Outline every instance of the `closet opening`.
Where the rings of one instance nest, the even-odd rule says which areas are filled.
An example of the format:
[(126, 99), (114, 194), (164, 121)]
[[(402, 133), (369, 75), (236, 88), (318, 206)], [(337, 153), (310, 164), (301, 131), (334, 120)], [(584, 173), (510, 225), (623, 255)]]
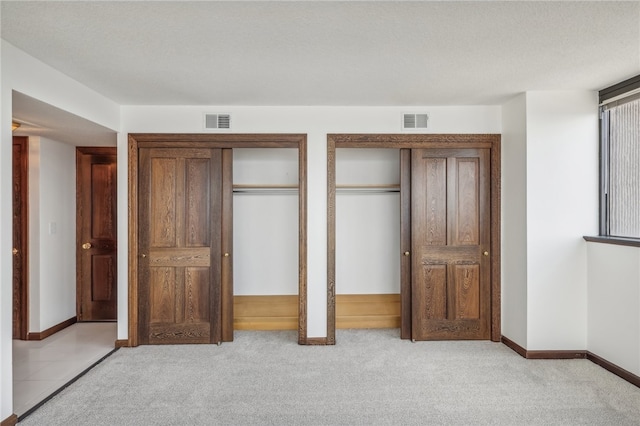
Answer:
[(234, 330), (296, 330), (298, 326), (298, 264), (291, 259), (298, 259), (298, 208), (299, 202), (298, 179), (298, 154), (296, 149), (288, 148), (267, 149), (259, 148), (233, 148), (233, 232), (234, 320)]
[(396, 254), (400, 253), (400, 158), (398, 149), (372, 148), (340, 148), (336, 150), (335, 161), (336, 169), (335, 210), (336, 227), (335, 234), (336, 291), (335, 306), (336, 328), (400, 328), (400, 257)]
[[(363, 262), (357, 250), (364, 250), (366, 240), (377, 247), (365, 247), (372, 259), (367, 264), (372, 268), (382, 267), (384, 274), (393, 272), (399, 284), (400, 338), (415, 340), (500, 340), (500, 177), (500, 134), (328, 134), (327, 139), (327, 239), (328, 243), (327, 276), (327, 344), (335, 344), (335, 330), (345, 324), (338, 296), (351, 282), (359, 280), (355, 271), (361, 270), (348, 262)], [(399, 206), (395, 220), (390, 209), (386, 215), (387, 224), (379, 223), (377, 232), (344, 228), (348, 218), (340, 216), (352, 214), (361, 218), (357, 225), (375, 220), (376, 216), (392, 206)], [(354, 194), (400, 191), (384, 206)], [(377, 163), (371, 157), (386, 158), (384, 167)], [(374, 240), (390, 230), (386, 239)], [(357, 176), (360, 169), (365, 177)], [(368, 160), (366, 167), (359, 164)]]
[(234, 329), (298, 329), (298, 344), (307, 344), (306, 292), (306, 221), (306, 135), (286, 134), (129, 134), (129, 345), (174, 343), (216, 343), (232, 341)]

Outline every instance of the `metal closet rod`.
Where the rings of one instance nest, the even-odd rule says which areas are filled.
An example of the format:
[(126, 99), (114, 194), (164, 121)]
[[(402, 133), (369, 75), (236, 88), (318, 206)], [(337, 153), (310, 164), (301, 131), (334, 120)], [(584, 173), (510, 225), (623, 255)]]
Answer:
[(239, 184), (233, 184), (233, 193), (240, 194), (265, 194), (269, 193), (286, 194), (298, 194), (298, 185), (277, 184), (269, 185), (240, 184)]
[(336, 193), (357, 193), (365, 194), (388, 193), (396, 193), (400, 192), (400, 184), (362, 184), (360, 185), (336, 185)]
[[(298, 185), (289, 185), (285, 184), (269, 185), (237, 184), (233, 186), (233, 192), (238, 194), (263, 193), (298, 193)], [(395, 193), (400, 192), (400, 185), (396, 184), (384, 184), (380, 185), (372, 184), (365, 184), (361, 185), (336, 185), (336, 193)]]

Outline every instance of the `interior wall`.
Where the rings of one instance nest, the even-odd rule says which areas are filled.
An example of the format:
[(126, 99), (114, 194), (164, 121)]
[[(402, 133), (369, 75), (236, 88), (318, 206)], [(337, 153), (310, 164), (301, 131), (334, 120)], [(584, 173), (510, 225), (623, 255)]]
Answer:
[(502, 312), (501, 323), (502, 335), (523, 347), (527, 347), (527, 205), (526, 186), (527, 182), (526, 133), (527, 128), (526, 115), (526, 94), (522, 93), (503, 105), (502, 110), (502, 194), (501, 206), (502, 212), (502, 244), (501, 248), (502, 258), (501, 296), (502, 302)]
[(336, 190), (336, 294), (400, 294), (400, 193), (349, 193)]
[[(234, 185), (250, 186), (233, 192), (233, 247), (234, 295), (298, 295), (298, 264), (291, 259), (298, 259), (298, 194), (297, 190), (280, 186), (298, 186), (298, 154), (296, 149), (233, 149), (233, 179)], [(261, 188), (264, 184), (271, 187)]]
[(12, 239), (12, 210), (11, 205), (12, 195), (11, 144), (12, 94), (14, 90), (116, 131), (120, 128), (120, 108), (117, 104), (21, 51), (5, 41), (0, 40), (0, 76), (1, 80), (0, 105), (0, 158), (0, 253), (4, 253), (0, 258), (0, 421), (7, 418), (13, 413), (12, 380), (12, 263), (11, 255)]
[[(12, 277), (13, 259), (3, 254), (9, 253), (13, 246), (12, 233), (12, 206), (6, 200), (12, 200), (12, 176), (11, 172), (12, 164), (12, 151), (10, 151), (9, 143), (0, 143), (0, 254), (0, 306), (0, 422), (13, 414), (12, 373), (12, 334), (13, 308), (12, 304), (13, 296)], [(0, 141), (12, 140), (10, 124), (11, 118), (11, 93), (4, 87), (4, 70), (6, 61), (4, 57), (4, 46), (0, 40), (0, 78), (2, 82), (0, 86)]]
[[(122, 127), (118, 142), (118, 152), (120, 164), (126, 164), (127, 152), (127, 133), (206, 133), (203, 124), (203, 113), (231, 113), (231, 129), (224, 132), (241, 133), (307, 133), (308, 177), (308, 242), (307, 265), (308, 279), (307, 334), (309, 338), (326, 337), (326, 322), (327, 212), (327, 133), (401, 133), (401, 114), (407, 110), (402, 107), (305, 107), (171, 106), (122, 106)], [(458, 107), (411, 107), (411, 111), (427, 111), (430, 115), (430, 133), (501, 133), (501, 108), (497, 106), (462, 106)], [(127, 270), (119, 268), (118, 339), (126, 339), (128, 330), (127, 317)], [(127, 171), (125, 167), (119, 167), (118, 194), (120, 200), (127, 200)], [(121, 226), (118, 237), (120, 247), (126, 247), (128, 243), (127, 231)], [(119, 203), (119, 221), (126, 224), (127, 218), (126, 203)], [(125, 266), (128, 262), (126, 250), (120, 250), (118, 264)]]
[(76, 307), (75, 210), (76, 202), (75, 179), (75, 147), (55, 141), (38, 137), (29, 137), (29, 332), (41, 332), (76, 315)]
[(554, 91), (550, 92), (526, 92), (527, 160), (526, 168), (527, 280), (527, 315), (528, 319), (527, 350), (585, 350), (587, 345), (587, 250), (583, 235), (598, 235), (598, 103), (597, 92), (581, 91)]
[(234, 295), (298, 295), (298, 200), (297, 193), (264, 193), (244, 193), (233, 194), (233, 269)]
[(38, 275), (30, 277), (29, 290), (34, 300), (30, 300), (30, 312), (38, 316), (37, 321), (31, 317), (29, 327), (31, 332), (40, 332), (76, 316), (76, 185), (75, 147), (59, 142), (39, 137), (39, 159), (32, 158), (30, 149), (30, 168), (37, 176), (29, 182), (35, 184), (34, 198), (38, 196), (37, 209), (29, 208), (30, 223), (37, 231), (38, 240), (31, 240), (35, 245), (30, 248), (30, 254), (38, 251), (37, 262), (30, 257), (30, 266), (38, 270)]
[[(399, 187), (393, 192), (387, 192), (386, 186), (400, 184), (399, 149), (373, 149), (341, 148), (336, 151), (336, 294), (400, 294), (400, 200)], [(347, 187), (360, 185), (371, 187), (360, 190)]]
[(14, 90), (105, 127), (117, 131), (120, 123), (120, 108), (118, 104), (60, 72), (27, 54), (4, 40), (0, 40), (2, 47), (2, 90), (10, 92)]
[(598, 243), (587, 243), (588, 263), (588, 350), (593, 353), (640, 377), (640, 248)]

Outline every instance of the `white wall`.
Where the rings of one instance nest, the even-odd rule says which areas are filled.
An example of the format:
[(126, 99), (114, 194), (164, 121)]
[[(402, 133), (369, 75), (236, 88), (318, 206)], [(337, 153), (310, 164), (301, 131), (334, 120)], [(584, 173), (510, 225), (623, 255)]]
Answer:
[[(233, 193), (233, 239), (234, 295), (298, 295), (298, 190), (271, 188), (263, 189), (255, 188)], [(233, 181), (235, 185), (298, 185), (298, 153), (296, 149), (233, 149)]]
[(587, 256), (584, 235), (597, 235), (598, 228), (598, 101), (596, 92), (569, 91), (528, 92), (526, 96), (527, 134), (526, 220), (527, 226), (527, 311), (528, 319), (527, 350), (585, 350), (587, 341)]
[(585, 350), (587, 346), (587, 254), (583, 235), (597, 235), (598, 207), (598, 139), (597, 93), (581, 91), (555, 91), (551, 92), (529, 92), (518, 96), (503, 105), (502, 236), (502, 334), (528, 350)]
[(588, 347), (589, 351), (640, 377), (640, 248), (597, 243), (587, 243), (588, 261)]
[(399, 192), (389, 192), (364, 190), (360, 191), (341, 187), (345, 185), (372, 185), (381, 188), (385, 185), (400, 185), (399, 149), (371, 149), (341, 148), (336, 150), (336, 237), (336, 294), (387, 294), (400, 292), (400, 199)]
[[(13, 259), (9, 259), (4, 253), (9, 253), (12, 247), (12, 219), (12, 213), (11, 206), (1, 200), (12, 199), (11, 185), (12, 177), (10, 173), (12, 165), (8, 143), (0, 143), (0, 423), (13, 414), (12, 406), (13, 402), (12, 387), (12, 316), (13, 308), (12, 303), (13, 297), (12, 276)], [(4, 104), (11, 95), (4, 88), (4, 78), (0, 86), (0, 141), (7, 141), (11, 139), (11, 131), (9, 125), (11, 118), (11, 105)], [(5, 64), (4, 55), (4, 47), (0, 41), (0, 77)]]
[(233, 194), (233, 283), (235, 295), (298, 295), (298, 199), (297, 192), (288, 192), (283, 194), (278, 192), (246, 193)]
[(527, 195), (526, 191), (527, 177), (526, 150), (527, 146), (526, 95), (522, 93), (502, 106), (502, 198), (501, 202), (502, 214), (502, 275), (501, 279), (502, 315), (502, 334), (522, 347), (527, 347)]
[(30, 306), (29, 332), (43, 331), (76, 315), (76, 244), (75, 240), (76, 230), (75, 147), (59, 142), (42, 138), (30, 138), (29, 163), (30, 169), (29, 190), (30, 208), (29, 215), (30, 248), (29, 298)]
[[(326, 231), (326, 156), (327, 133), (400, 133), (401, 115), (407, 108), (399, 107), (222, 107), (122, 106), (122, 132), (118, 142), (119, 161), (123, 164), (127, 154), (127, 133), (203, 133), (203, 113), (226, 112), (232, 115), (232, 133), (307, 133), (308, 151), (308, 261), (308, 337), (326, 337)], [(430, 133), (501, 133), (501, 108), (497, 106), (476, 106), (472, 107), (424, 107), (425, 111), (430, 113)], [(123, 339), (127, 337), (126, 309), (127, 293), (127, 270), (119, 267), (119, 309), (118, 338)], [(127, 200), (126, 168), (119, 167), (119, 200)], [(120, 248), (128, 245), (126, 229), (120, 227), (118, 236)], [(119, 221), (126, 222), (126, 203), (119, 203)], [(126, 250), (119, 252), (119, 265), (126, 265), (128, 260)], [(422, 108), (411, 107), (412, 112)]]
[[(3, 61), (2, 62), (2, 90), (9, 93), (14, 90), (98, 124), (113, 130), (118, 130), (120, 120), (119, 105), (60, 72), (25, 53), (4, 40), (1, 40)], [(9, 115), (11, 110), (9, 102)]]
[[(11, 179), (11, 142), (12, 94), (14, 90), (116, 131), (119, 129), (120, 109), (117, 104), (28, 55), (3, 40), (0, 43), (1, 88), (0, 97), (0, 161), (0, 421), (9, 417), (13, 412), (12, 383), (12, 259), (11, 252), (12, 240)], [(50, 322), (53, 318), (40, 318), (41, 321)]]
[(341, 192), (338, 189), (336, 196), (336, 294), (400, 294), (400, 193), (357, 193)]

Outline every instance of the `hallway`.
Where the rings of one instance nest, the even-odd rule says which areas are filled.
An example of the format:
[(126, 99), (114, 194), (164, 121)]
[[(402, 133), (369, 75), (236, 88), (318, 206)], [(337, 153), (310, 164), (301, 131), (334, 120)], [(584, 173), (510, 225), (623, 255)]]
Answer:
[(61, 388), (85, 370), (114, 350), (114, 345), (117, 335), (117, 322), (98, 322), (90, 323), (86, 322), (75, 324), (41, 341), (29, 341), (13, 340), (13, 393), (14, 413), (20, 417)]

